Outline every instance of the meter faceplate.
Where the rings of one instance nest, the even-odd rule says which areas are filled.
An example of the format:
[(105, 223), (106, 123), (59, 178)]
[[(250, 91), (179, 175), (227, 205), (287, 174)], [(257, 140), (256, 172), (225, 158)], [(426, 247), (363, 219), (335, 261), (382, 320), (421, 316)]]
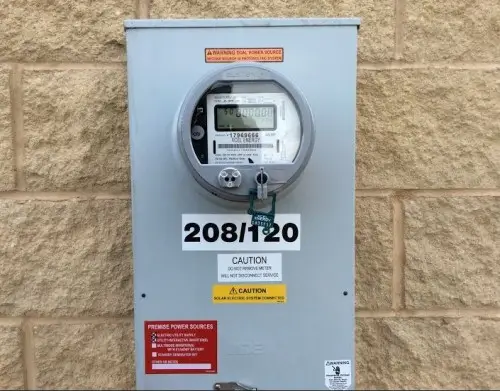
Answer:
[[(224, 199), (247, 202), (250, 189), (256, 188), (255, 176), (262, 167), (269, 176), (268, 191), (275, 193), (283, 190), (296, 180), (307, 164), (311, 153), (314, 141), (314, 131), (312, 115), (307, 102), (301, 93), (292, 83), (276, 72), (259, 65), (238, 64), (230, 66), (209, 76), (197, 84), (188, 95), (181, 109), (178, 130), (181, 150), (197, 182), (210, 192)], [(238, 187), (229, 188), (220, 186), (218, 176), (221, 170), (229, 167), (238, 169), (241, 174), (241, 182)]]
[[(193, 148), (201, 164), (239, 165), (250, 164), (292, 164), (301, 145), (302, 131), (300, 116), (295, 104), (286, 91), (276, 84), (267, 82), (227, 82), (219, 83), (200, 99), (199, 105), (193, 117), (192, 127), (205, 126), (206, 136), (201, 139), (192, 137)], [(205, 111), (198, 113), (198, 108)]]

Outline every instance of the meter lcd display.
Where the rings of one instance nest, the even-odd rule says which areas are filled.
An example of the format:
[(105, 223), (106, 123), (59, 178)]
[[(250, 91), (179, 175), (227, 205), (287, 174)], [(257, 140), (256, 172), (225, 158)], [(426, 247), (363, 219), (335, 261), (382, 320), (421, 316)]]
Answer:
[(265, 105), (250, 104), (240, 105), (234, 104), (228, 105), (216, 105), (214, 109), (215, 113), (215, 127), (216, 131), (243, 131), (256, 130), (271, 131), (276, 130), (277, 119), (276, 114), (277, 110), (275, 105), (271, 104), (263, 104)]

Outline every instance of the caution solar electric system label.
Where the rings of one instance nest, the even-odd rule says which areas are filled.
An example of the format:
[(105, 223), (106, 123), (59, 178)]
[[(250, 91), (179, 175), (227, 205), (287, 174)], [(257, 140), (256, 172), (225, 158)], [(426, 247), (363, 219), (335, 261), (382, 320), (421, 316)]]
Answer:
[(281, 304), (286, 303), (286, 284), (263, 284), (225, 285), (213, 285), (213, 304)]

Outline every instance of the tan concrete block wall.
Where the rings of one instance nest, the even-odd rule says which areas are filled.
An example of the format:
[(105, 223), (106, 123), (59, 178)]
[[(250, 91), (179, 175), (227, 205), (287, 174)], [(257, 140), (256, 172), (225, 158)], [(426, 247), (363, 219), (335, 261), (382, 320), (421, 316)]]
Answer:
[(496, 0), (273, 0), (180, 0), (14, 1), (0, 8), (0, 206), (0, 389), (129, 389), (135, 387), (127, 108), (125, 49), (122, 23), (125, 18), (169, 17), (362, 16), (359, 48), (356, 228), (357, 386), (362, 389), (500, 388), (500, 128), (500, 3)]

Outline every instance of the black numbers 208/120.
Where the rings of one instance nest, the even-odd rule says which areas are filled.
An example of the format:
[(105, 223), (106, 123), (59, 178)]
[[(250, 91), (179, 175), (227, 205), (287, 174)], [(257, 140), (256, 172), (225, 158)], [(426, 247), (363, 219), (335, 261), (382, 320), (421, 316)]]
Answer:
[(278, 242), (282, 241), (292, 243), (298, 239), (299, 235), (299, 229), (295, 223), (286, 223), (281, 227), (275, 222), (268, 235), (263, 235), (261, 227), (250, 225), (244, 222), (238, 225), (234, 223), (225, 223), (220, 226), (214, 223), (206, 223), (201, 226), (197, 223), (191, 222), (184, 225), (184, 232), (188, 233), (184, 236), (184, 242), (191, 243), (204, 241), (210, 243), (220, 241), (229, 243), (238, 242), (243, 243), (246, 239), (256, 243), (263, 237), (263, 242)]

